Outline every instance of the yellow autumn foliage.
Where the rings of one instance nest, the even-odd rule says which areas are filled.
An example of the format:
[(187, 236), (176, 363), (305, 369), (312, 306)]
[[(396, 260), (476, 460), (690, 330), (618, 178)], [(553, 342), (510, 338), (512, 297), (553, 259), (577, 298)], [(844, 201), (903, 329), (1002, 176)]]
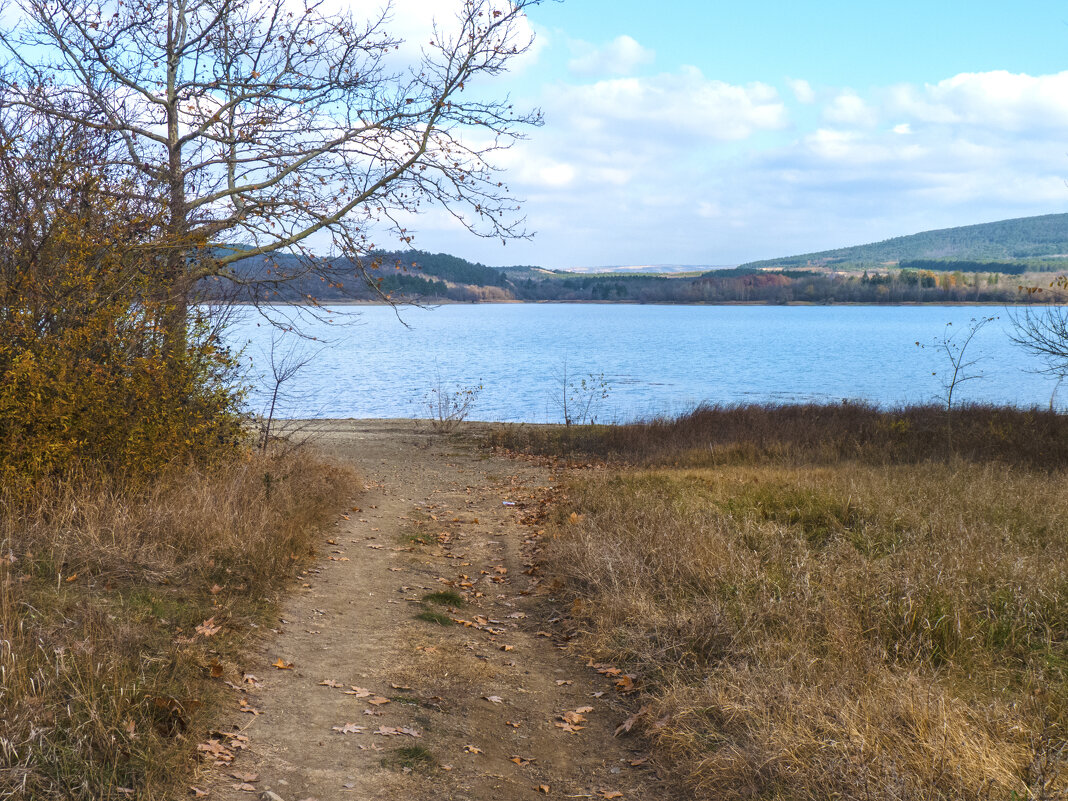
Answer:
[(177, 459), (214, 456), (234, 445), (241, 436), (231, 362), (204, 319), (192, 319), (184, 348), (165, 347), (166, 309), (152, 286), (166, 253), (144, 245), (155, 222), (139, 213), (136, 200), (115, 191), (105, 170), (97, 167), (86, 143), (56, 136), (55, 131), (42, 134), (33, 159), (27, 147), (10, 140), (0, 144), (0, 331), (0, 482), (22, 484), (88, 464), (111, 471), (150, 473)]

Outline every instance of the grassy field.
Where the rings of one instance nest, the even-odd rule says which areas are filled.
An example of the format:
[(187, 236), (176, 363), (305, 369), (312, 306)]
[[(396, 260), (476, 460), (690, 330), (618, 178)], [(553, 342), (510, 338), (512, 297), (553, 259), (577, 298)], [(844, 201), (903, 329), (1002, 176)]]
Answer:
[(211, 469), (175, 469), (162, 479), (139, 487), (81, 476), (41, 483), (34, 496), (0, 500), (0, 797), (35, 799), (164, 799), (188, 795), (191, 769), (226, 680), (240, 684), (242, 655), (270, 611), (276, 595), (311, 552), (314, 532), (355, 489), (351, 474), (296, 452), (283, 457), (240, 455)]
[(571, 479), (554, 530), (547, 563), (570, 600), (581, 647), (631, 674), (638, 689), (634, 727), (652, 740), (656, 761), (686, 792), (717, 799), (1051, 799), (1067, 797), (1068, 665), (1068, 432), (1060, 415), (989, 408), (961, 409), (948, 438), (945, 413), (931, 407), (883, 413), (864, 407), (707, 408), (680, 420), (613, 428), (501, 430), (497, 445), (555, 455), (609, 459), (617, 468)]

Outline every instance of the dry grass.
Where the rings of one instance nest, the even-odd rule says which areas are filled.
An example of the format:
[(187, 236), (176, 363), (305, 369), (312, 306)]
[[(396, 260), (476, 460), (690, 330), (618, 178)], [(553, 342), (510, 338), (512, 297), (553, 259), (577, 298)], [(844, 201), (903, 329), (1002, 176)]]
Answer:
[(960, 406), (947, 416), (944, 406), (928, 405), (885, 410), (858, 402), (840, 404), (704, 406), (678, 418), (661, 418), (619, 426), (498, 426), (490, 435), (490, 444), (499, 448), (565, 456), (594, 457), (636, 464), (699, 467), (773, 460), (824, 464), (857, 460), (874, 464), (907, 464), (952, 457), (977, 462), (996, 461), (1048, 469), (1068, 468), (1068, 416), (1045, 410), (978, 405)]
[[(1068, 496), (1064, 492), (1066, 472), (972, 459), (928, 460), (910, 464), (866, 464), (815, 448), (809, 461), (795, 444), (789, 454), (741, 458), (745, 443), (739, 436), (732, 464), (698, 469), (668, 468), (616, 473), (572, 481), (555, 529), (549, 563), (570, 595), (585, 647), (635, 673), (646, 709), (636, 725), (654, 740), (657, 758), (688, 792), (716, 799), (1068, 799)], [(657, 459), (670, 463), (690, 449), (660, 444)]]
[[(175, 783), (187, 779), (212, 706), (219, 699), (219, 678), (235, 679), (242, 651), (294, 569), (312, 552), (312, 536), (339, 502), (353, 493), (352, 475), (299, 453), (277, 458), (250, 456), (214, 468), (174, 470), (158, 481), (135, 488), (86, 477), (51, 481), (30, 498), (6, 499), (0, 522), (0, 797), (36, 799), (163, 799), (186, 794)], [(214, 635), (197, 634), (197, 626), (211, 617), (222, 629)]]

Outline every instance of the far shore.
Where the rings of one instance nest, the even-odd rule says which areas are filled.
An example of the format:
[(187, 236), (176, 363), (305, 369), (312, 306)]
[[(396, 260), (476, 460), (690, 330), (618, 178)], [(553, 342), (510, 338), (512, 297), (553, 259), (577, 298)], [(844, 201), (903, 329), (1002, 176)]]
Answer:
[[(325, 300), (317, 304), (295, 301), (276, 301), (259, 304), (248, 302), (234, 302), (233, 306), (305, 306), (314, 308), (347, 307), (366, 307), (423, 306), (430, 307), (458, 305), (576, 305), (716, 307), (756, 306), (781, 307), (830, 307), (834, 306), (855, 307), (979, 307), (1006, 307), (1010, 305), (1003, 302), (989, 301), (934, 301), (930, 302), (900, 301), (875, 303), (869, 302), (817, 302), (793, 301), (778, 303), (759, 301), (687, 302), (648, 301), (564, 300), (530, 301), (519, 300), (473, 301), (410, 299), (398, 299), (395, 303), (373, 300), (342, 299), (338, 300)], [(1027, 306), (1057, 306), (1068, 305), (1066, 301), (1062, 303), (1028, 303)]]

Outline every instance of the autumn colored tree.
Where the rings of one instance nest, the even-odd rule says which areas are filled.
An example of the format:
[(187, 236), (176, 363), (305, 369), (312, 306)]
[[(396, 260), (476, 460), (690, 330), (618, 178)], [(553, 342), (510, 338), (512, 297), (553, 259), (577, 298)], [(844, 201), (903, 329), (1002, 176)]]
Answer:
[[(8, 54), (0, 85), (8, 102), (46, 117), (114, 136), (120, 146), (111, 152), (112, 164), (135, 173), (137, 190), (127, 196), (152, 207), (154, 245), (167, 256), (157, 262), (151, 283), (155, 299), (169, 308), (168, 330), (180, 349), (189, 302), (201, 280), (215, 275), (240, 286), (248, 280), (234, 266), (243, 259), (326, 249), (348, 257), (371, 251), (370, 228), (384, 223), (405, 241), (411, 238), (402, 218), (430, 203), (445, 208), (477, 235), (505, 238), (525, 236), (517, 205), (497, 175), (492, 156), (516, 141), (525, 126), (540, 122), (539, 113), (516, 111), (508, 101), (489, 97), (478, 79), (496, 76), (531, 45), (523, 12), (541, 0), (463, 0), (453, 25), (437, 27), (410, 63), (399, 63), (401, 41), (389, 33), (390, 9), (366, 21), (310, 0), (17, 0), (19, 23), (0, 32), (0, 47)], [(272, 272), (268, 284), (318, 277), (336, 282), (335, 262), (309, 258)], [(358, 259), (351, 269), (367, 278), (368, 271)]]
[(0, 266), (0, 483), (9, 488), (88, 463), (111, 472), (153, 472), (174, 459), (222, 454), (242, 437), (230, 359), (211, 330), (195, 317), (186, 344), (177, 352), (168, 352), (165, 308), (153, 297), (152, 280), (168, 256), (153, 245), (161, 225), (153, 204), (138, 197), (138, 178), (115, 168), (111, 162), (112, 136), (59, 120), (8, 107), (0, 116)]

